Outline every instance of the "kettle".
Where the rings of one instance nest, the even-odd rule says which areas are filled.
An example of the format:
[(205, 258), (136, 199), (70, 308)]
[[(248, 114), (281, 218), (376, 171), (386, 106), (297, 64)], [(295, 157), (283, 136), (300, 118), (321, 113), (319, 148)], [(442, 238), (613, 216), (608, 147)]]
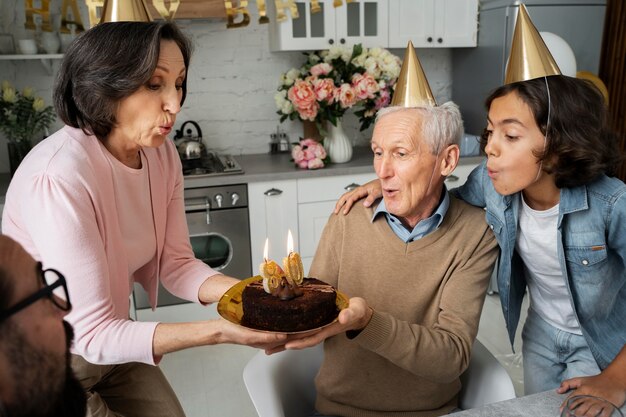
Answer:
[[(202, 139), (202, 132), (197, 122), (190, 120), (183, 123), (179, 130), (175, 131), (174, 141), (176, 142), (178, 152), (182, 160), (188, 160), (201, 158), (205, 153), (205, 148)], [(195, 127), (196, 132), (196, 136), (192, 136), (192, 129), (188, 128), (185, 132), (184, 128), (189, 123)]]

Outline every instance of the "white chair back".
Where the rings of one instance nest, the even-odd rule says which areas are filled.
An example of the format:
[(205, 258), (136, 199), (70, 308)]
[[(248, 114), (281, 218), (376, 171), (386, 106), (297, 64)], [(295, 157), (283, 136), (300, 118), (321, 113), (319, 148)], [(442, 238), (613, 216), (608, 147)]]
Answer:
[[(302, 350), (286, 351), (269, 356), (262, 352), (257, 353), (244, 368), (243, 375), (244, 382), (259, 417), (308, 417), (313, 413), (316, 393), (314, 379), (323, 360), (323, 347), (321, 344), (314, 347)], [(459, 400), (459, 408), (464, 409), (475, 408), (494, 402), (515, 398), (515, 393), (513, 384), (507, 372), (492, 354), (477, 340), (474, 344), (469, 367), (461, 377), (462, 387)]]

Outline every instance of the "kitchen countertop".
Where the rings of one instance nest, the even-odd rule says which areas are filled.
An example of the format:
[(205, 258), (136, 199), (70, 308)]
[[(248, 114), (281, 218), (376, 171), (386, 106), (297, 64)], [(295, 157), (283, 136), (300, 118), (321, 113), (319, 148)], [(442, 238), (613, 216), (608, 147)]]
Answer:
[[(274, 154), (255, 154), (236, 156), (235, 158), (244, 170), (244, 174), (238, 174), (201, 177), (201, 176), (185, 178), (185, 188), (196, 188), (219, 185), (239, 184), (266, 181), (275, 181), (293, 179), (322, 177), (342, 175), (359, 174), (373, 172), (372, 154), (370, 147), (355, 147), (352, 160), (346, 163), (338, 164), (332, 163), (321, 169), (315, 170), (308, 170), (297, 168), (291, 159), (290, 153)], [(3, 204), (10, 177), (10, 173), (0, 173), (0, 204)], [(475, 157), (462, 157), (458, 165), (477, 164), (483, 160), (482, 156)]]
[[(244, 174), (238, 174), (210, 177), (185, 177), (185, 188), (196, 188), (215, 185), (222, 185), (257, 182), (286, 180), (290, 179), (311, 178), (365, 173), (374, 172), (372, 150), (368, 147), (354, 147), (352, 159), (348, 163), (336, 164), (332, 163), (321, 169), (309, 170), (299, 168), (293, 163), (290, 153), (274, 154), (256, 154), (236, 156), (235, 158), (244, 170)], [(461, 157), (458, 165), (467, 164), (479, 164), (483, 159), (482, 155), (477, 157)]]

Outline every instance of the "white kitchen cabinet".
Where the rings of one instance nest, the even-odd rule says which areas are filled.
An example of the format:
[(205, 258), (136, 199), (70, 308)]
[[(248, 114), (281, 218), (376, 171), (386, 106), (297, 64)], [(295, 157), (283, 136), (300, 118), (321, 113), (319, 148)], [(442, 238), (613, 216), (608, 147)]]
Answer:
[(283, 259), (287, 254), (287, 241), (288, 231), (291, 230), (295, 244), (298, 240), (297, 180), (282, 180), (278, 181), (258, 182), (248, 184), (248, 195), (252, 264), (253, 274), (259, 274), (259, 266), (263, 260), (263, 252), (265, 240), (269, 238), (269, 258), (281, 264)]
[(311, 0), (299, 0), (295, 2), (298, 9), (299, 18), (293, 19), (289, 11), (285, 7), (286, 20), (280, 23), (276, 18), (276, 6), (274, 1), (267, 2), (270, 20), (269, 28), (270, 50), (275, 51), (318, 50), (327, 49), (335, 45), (354, 45), (359, 43), (366, 47), (385, 47), (388, 43), (388, 13), (389, 9), (388, 0), (362, 0), (349, 3), (344, 3), (338, 7), (333, 7), (333, 0), (319, 0), (320, 11), (316, 13), (311, 13)]
[(390, 0), (389, 5), (389, 38), (388, 47), (393, 48), (405, 48), (410, 40), (416, 48), (453, 47), (473, 47), (477, 45), (478, 0)]
[(373, 171), (369, 173), (318, 178), (298, 179), (298, 213), (299, 235), (299, 251), (302, 257), (305, 273), (308, 273), (316, 249), (323, 230), (338, 198), (345, 192), (377, 177)]

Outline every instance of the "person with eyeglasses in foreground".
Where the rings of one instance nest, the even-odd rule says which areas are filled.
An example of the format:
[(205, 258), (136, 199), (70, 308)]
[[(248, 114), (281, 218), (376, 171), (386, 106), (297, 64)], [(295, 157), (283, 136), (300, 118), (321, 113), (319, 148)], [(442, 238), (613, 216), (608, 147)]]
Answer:
[(73, 338), (73, 328), (63, 318), (72, 309), (65, 280), (61, 273), (52, 269), (42, 269), (42, 264), (35, 261), (17, 242), (6, 236), (0, 235), (0, 417), (84, 416), (86, 412), (86, 397), (83, 389), (73, 373), (71, 366), (69, 349)]

